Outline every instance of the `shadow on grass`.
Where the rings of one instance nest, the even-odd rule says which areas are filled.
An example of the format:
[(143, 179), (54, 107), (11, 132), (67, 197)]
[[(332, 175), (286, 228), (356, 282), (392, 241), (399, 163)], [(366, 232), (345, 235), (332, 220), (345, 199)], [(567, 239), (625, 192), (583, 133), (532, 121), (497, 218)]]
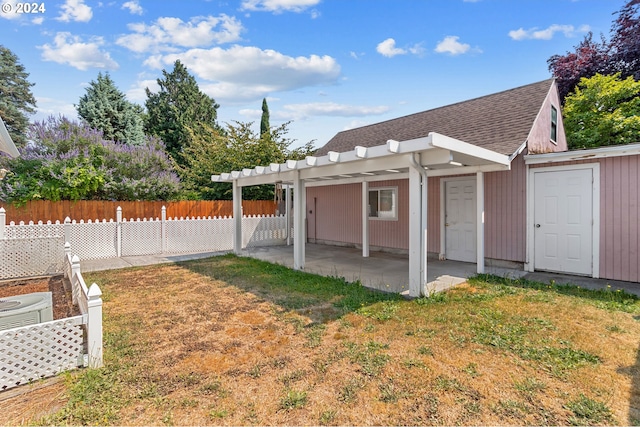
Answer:
[(199, 274), (221, 281), (255, 295), (264, 300), (275, 304), (287, 311), (294, 310), (307, 315), (314, 321), (324, 322), (334, 320), (348, 313), (381, 301), (399, 300), (403, 299), (400, 295), (373, 290), (365, 287), (360, 282), (349, 282), (340, 277), (329, 277), (293, 270), (287, 267), (248, 257), (241, 257), (231, 254), (211, 258), (181, 262), (179, 265)]

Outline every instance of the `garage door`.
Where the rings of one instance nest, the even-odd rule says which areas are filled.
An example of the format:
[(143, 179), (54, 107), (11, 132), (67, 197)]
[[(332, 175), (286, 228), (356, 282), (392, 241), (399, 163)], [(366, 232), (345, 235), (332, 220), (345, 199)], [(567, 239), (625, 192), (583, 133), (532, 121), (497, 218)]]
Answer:
[(575, 170), (549, 171), (534, 173), (535, 198), (534, 211), (534, 219), (535, 269), (575, 274), (592, 275), (592, 266), (593, 200), (593, 169), (577, 169)]

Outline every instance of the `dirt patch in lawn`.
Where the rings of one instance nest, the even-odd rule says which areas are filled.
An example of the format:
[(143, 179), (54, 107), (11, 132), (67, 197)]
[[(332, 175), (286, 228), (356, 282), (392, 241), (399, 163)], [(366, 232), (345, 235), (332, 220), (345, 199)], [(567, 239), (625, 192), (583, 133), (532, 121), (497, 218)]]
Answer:
[(53, 398), (32, 393), (1, 401), (0, 424), (223, 425), (589, 425), (635, 424), (634, 408), (640, 407), (638, 353), (640, 330), (638, 301), (616, 304), (563, 295), (550, 290), (536, 290), (478, 282), (431, 299), (410, 301), (363, 292), (357, 284), (298, 273), (244, 258), (226, 257), (176, 264), (87, 274), (85, 278), (102, 286), (104, 303), (105, 368), (76, 371), (52, 389)]

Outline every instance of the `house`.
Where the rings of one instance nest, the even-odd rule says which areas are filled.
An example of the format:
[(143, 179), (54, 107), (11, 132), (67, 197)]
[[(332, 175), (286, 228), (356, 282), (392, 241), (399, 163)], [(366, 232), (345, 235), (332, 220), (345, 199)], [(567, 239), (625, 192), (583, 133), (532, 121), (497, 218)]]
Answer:
[[(235, 209), (234, 216), (239, 218), (242, 186), (281, 182), (293, 186), (294, 250), (294, 268), (304, 269), (304, 242), (362, 247), (365, 258), (373, 249), (407, 253), (409, 257), (409, 293), (413, 296), (425, 295), (428, 259), (449, 259), (476, 263), (478, 273), (484, 272), (486, 264), (532, 270), (543, 270), (631, 281), (640, 280), (640, 227), (638, 211), (640, 170), (640, 145), (568, 153), (556, 83), (552, 79), (339, 133), (314, 155), (303, 160), (263, 166), (212, 176), (213, 181), (233, 183)], [(234, 227), (234, 250), (241, 251), (240, 224), (236, 220)]]

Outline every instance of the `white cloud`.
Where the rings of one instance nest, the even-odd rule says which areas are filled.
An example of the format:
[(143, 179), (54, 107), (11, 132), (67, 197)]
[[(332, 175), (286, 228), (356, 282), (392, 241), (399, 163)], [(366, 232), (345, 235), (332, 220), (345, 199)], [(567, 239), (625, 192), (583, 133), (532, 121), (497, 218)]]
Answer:
[[(8, 20), (17, 19), (22, 16), (16, 12), (17, 8), (16, 4), (20, 1), (18, 0), (6, 0), (2, 2), (3, 8), (0, 12), (0, 17)], [(10, 10), (7, 13), (6, 10)]]
[(64, 4), (61, 7), (62, 10), (60, 14), (56, 19), (60, 21), (67, 22), (73, 21), (78, 22), (90, 22), (93, 13), (91, 7), (84, 4), (84, 0), (66, 0)]
[(236, 45), (226, 50), (218, 47), (208, 49), (193, 49), (180, 53), (151, 56), (144, 63), (153, 68), (161, 68), (172, 65), (176, 60), (180, 60), (193, 74), (206, 81), (199, 87), (216, 99), (248, 100), (261, 98), (273, 92), (293, 90), (314, 85), (335, 83), (340, 74), (340, 67), (333, 57), (315, 55), (294, 57), (288, 56), (276, 51)]
[(562, 25), (554, 24), (546, 28), (541, 30), (536, 27), (526, 30), (522, 28), (510, 31), (508, 34), (513, 40), (519, 41), (528, 39), (541, 40), (551, 40), (555, 34), (561, 32), (567, 37), (572, 37), (578, 33), (585, 33), (591, 30), (588, 25), (583, 25), (576, 29), (573, 25)]
[[(356, 106), (330, 102), (326, 103), (287, 104), (280, 108), (272, 108), (270, 112), (272, 119), (287, 121), (293, 120), (297, 121), (301, 120), (305, 120), (311, 117), (325, 116), (334, 117), (358, 117), (385, 114), (390, 109), (386, 106)], [(256, 119), (261, 116), (262, 111), (257, 109), (243, 109), (238, 112), (247, 118)]]
[(74, 105), (64, 101), (51, 98), (36, 96), (37, 108), (32, 120), (37, 121), (45, 120), (51, 116), (57, 117), (60, 115), (72, 120), (77, 118), (77, 111)]
[(457, 55), (467, 53), (471, 48), (469, 44), (459, 42), (459, 36), (446, 36), (443, 40), (438, 43), (435, 49), (435, 52), (440, 53), (447, 53), (451, 55)]
[(377, 52), (384, 56), (388, 57), (392, 57), (398, 55), (403, 55), (407, 53), (407, 51), (403, 49), (396, 47), (396, 43), (393, 38), (389, 38), (378, 44), (376, 48)]
[(146, 91), (147, 87), (151, 92), (155, 93), (159, 91), (160, 87), (157, 82), (157, 79), (139, 79), (126, 93), (127, 99), (133, 102), (137, 102), (143, 104), (147, 98)]
[[(241, 5), (241, 10), (256, 11), (263, 11), (276, 13), (291, 12), (300, 13), (311, 7), (315, 6), (320, 3), (321, 0), (244, 0)], [(318, 16), (318, 12), (313, 10), (313, 16), (314, 18)]]
[(143, 15), (143, 9), (137, 0), (131, 0), (133, 1), (128, 1), (122, 4), (122, 9), (128, 9), (131, 14)]
[(58, 32), (54, 39), (54, 46), (47, 44), (38, 47), (42, 52), (42, 56), (43, 60), (56, 62), (62, 64), (67, 64), (80, 70), (86, 70), (90, 68), (108, 69), (113, 70), (118, 69), (118, 64), (111, 58), (109, 53), (101, 50), (100, 47), (105, 43), (101, 37), (92, 38), (89, 42), (83, 42), (81, 38), (70, 33), (66, 32)]
[(396, 42), (393, 38), (389, 38), (379, 43), (376, 48), (376, 51), (382, 55), (389, 58), (393, 57), (397, 55), (404, 55), (410, 53), (416, 55), (421, 55), (424, 53), (424, 49), (419, 43), (413, 46), (405, 49), (396, 47)]
[(178, 18), (166, 17), (158, 18), (153, 24), (133, 23), (127, 26), (133, 33), (117, 38), (116, 43), (135, 52), (142, 53), (173, 52), (182, 47), (190, 48), (197, 47), (205, 47), (214, 44), (228, 43), (240, 40), (240, 34), (244, 29), (241, 23), (235, 18), (223, 14), (217, 17), (212, 16), (191, 18), (187, 23)]

